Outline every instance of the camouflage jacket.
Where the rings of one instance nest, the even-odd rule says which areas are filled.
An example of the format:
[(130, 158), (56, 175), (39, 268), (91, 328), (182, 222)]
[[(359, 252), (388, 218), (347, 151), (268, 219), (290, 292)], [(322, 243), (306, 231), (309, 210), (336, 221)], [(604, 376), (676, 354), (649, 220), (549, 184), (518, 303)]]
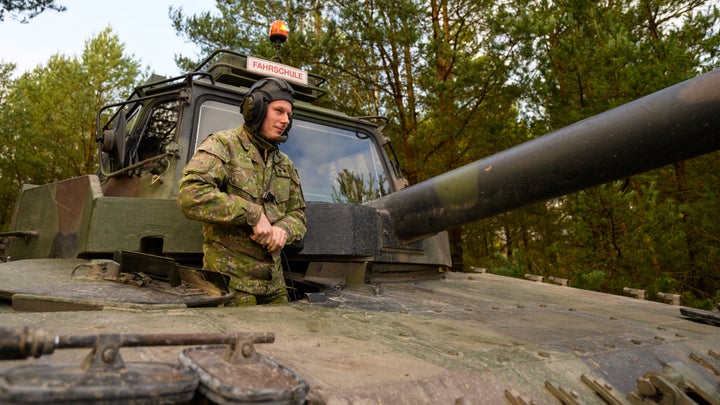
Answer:
[(252, 226), (257, 224), (263, 210), (271, 224), (286, 230), (288, 237), (287, 244), (302, 239), (306, 231), (304, 210), (305, 204), (297, 171), (289, 157), (275, 148), (271, 151), (266, 164), (259, 149), (252, 143), (242, 127), (212, 134), (203, 141), (183, 172), (183, 176), (179, 183), (178, 202), (184, 214), (189, 218), (203, 222), (203, 236), (204, 268), (221, 272), (230, 276), (230, 284), (233, 288), (253, 294), (264, 295), (271, 294), (284, 286), (279, 254), (271, 255), (260, 245), (251, 240)]

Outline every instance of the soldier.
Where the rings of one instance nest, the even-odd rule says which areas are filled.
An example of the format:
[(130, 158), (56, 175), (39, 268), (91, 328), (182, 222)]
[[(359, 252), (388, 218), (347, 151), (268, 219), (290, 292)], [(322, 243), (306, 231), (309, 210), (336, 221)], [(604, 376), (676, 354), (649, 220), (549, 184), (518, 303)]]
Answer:
[(291, 126), (294, 91), (286, 81), (275, 78), (266, 78), (256, 82), (245, 96), (240, 107), (244, 120), (243, 127), (218, 132), (207, 137), (183, 171), (183, 176), (179, 183), (178, 202), (184, 214), (189, 218), (203, 222), (203, 236), (204, 268), (229, 275), (229, 285), (236, 293), (232, 306), (288, 302), (289, 298), (283, 277), (280, 257), (283, 246), (301, 240), (306, 231), (304, 210), (305, 204), (298, 174), (290, 157), (278, 150), (278, 145), (286, 140)]

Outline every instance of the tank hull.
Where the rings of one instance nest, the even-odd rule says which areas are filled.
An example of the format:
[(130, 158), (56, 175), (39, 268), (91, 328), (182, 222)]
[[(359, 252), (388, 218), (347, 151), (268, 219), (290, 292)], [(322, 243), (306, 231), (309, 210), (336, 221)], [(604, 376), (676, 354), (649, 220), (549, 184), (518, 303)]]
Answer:
[[(505, 403), (508, 397), (532, 399), (537, 403), (558, 403), (549, 386), (573, 393), (578, 403), (604, 403), (582, 379), (605, 381), (617, 398), (623, 399), (637, 387), (636, 379), (648, 372), (661, 372), (664, 364), (682, 363), (709, 381), (718, 381), (709, 369), (690, 359), (692, 353), (719, 367), (719, 361), (708, 356), (708, 349), (720, 347), (718, 328), (684, 319), (676, 306), (493, 275), (447, 273), (443, 279), (384, 284), (381, 296), (369, 289), (349, 288), (321, 305), (304, 302), (248, 308), (206, 308), (129, 311), (107, 307), (101, 312), (29, 313), (0, 313), (1, 325), (40, 327), (54, 334), (137, 333), (274, 332), (275, 343), (256, 346), (258, 351), (300, 375), (311, 385), (308, 400), (332, 404), (355, 403)], [(122, 348), (125, 361), (156, 361), (176, 363), (181, 347), (156, 347), (152, 348)], [(86, 352), (79, 350), (61, 350), (37, 360), (42, 363), (81, 361)], [(26, 363), (0, 361), (0, 368)]]

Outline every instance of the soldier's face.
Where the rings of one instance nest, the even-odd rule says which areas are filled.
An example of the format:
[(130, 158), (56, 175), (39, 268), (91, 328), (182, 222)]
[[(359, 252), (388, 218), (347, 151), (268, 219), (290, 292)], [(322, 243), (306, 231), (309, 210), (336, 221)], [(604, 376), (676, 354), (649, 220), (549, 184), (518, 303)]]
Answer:
[(269, 102), (267, 113), (260, 129), (261, 134), (268, 140), (273, 141), (280, 137), (290, 123), (292, 112), (292, 105), (289, 101), (283, 100), (277, 100)]

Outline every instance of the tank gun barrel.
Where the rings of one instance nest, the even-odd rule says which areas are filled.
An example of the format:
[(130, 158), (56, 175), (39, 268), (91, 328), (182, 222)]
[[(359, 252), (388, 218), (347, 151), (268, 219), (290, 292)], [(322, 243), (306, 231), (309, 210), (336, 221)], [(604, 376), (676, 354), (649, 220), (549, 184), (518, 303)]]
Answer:
[(720, 149), (720, 69), (675, 85), (553, 132), (373, 201), (367, 204), (388, 213), (399, 240), (412, 241), (460, 225), (497, 215), (535, 202), (544, 201)]

